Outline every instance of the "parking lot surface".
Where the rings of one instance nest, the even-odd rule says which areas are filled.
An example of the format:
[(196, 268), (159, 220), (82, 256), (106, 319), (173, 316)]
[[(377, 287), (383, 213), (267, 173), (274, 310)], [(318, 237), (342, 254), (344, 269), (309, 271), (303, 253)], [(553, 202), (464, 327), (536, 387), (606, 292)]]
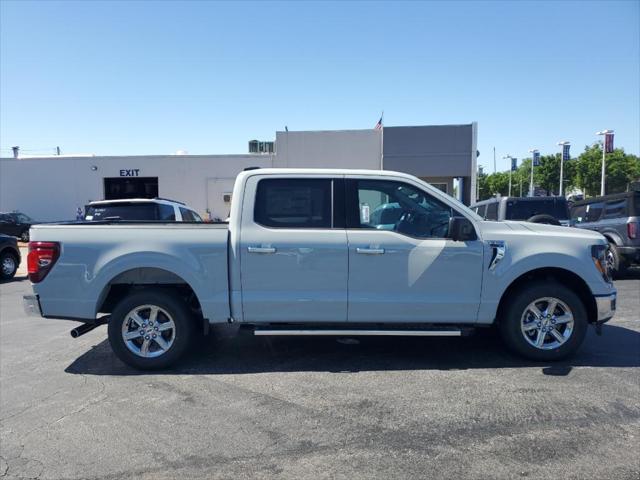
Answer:
[(24, 317), (20, 298), (32, 289), (23, 276), (0, 286), (0, 477), (52, 479), (289, 478), (511, 478), (640, 479), (640, 274), (617, 282), (619, 313), (598, 338), (592, 328), (579, 354), (569, 361), (550, 365), (524, 361), (505, 352), (493, 332), (481, 332), (469, 338), (366, 338), (362, 339), (253, 337), (247, 332), (219, 331), (205, 341), (176, 370), (143, 374), (127, 367), (112, 355), (103, 326), (74, 341), (67, 332), (77, 323)]

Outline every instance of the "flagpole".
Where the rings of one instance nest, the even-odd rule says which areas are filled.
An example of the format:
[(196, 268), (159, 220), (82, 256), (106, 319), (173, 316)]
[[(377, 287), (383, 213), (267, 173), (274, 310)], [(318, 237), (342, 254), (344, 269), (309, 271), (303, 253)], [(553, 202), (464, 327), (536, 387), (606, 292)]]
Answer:
[(380, 170), (384, 170), (384, 118), (383, 120), (384, 115), (384, 111), (382, 111), (381, 118), (381, 141), (380, 146), (381, 150), (380, 155)]
[(560, 162), (560, 179), (559, 192), (559, 196), (563, 196), (563, 173), (564, 157), (564, 153), (565, 145), (569, 145), (571, 144), (567, 141), (563, 141), (556, 143), (561, 147)]
[(603, 136), (602, 154), (601, 179), (601, 196), (605, 196), (606, 187), (605, 189), (606, 173), (606, 158), (607, 140), (607, 136), (613, 134), (614, 130), (603, 130), (595, 133)]

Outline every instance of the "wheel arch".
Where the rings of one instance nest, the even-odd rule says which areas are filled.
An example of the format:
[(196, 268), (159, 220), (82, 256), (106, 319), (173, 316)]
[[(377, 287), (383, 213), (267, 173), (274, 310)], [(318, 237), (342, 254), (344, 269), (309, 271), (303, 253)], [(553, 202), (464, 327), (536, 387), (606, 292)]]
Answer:
[(582, 301), (587, 311), (588, 319), (588, 323), (594, 323), (597, 319), (597, 307), (595, 299), (587, 283), (579, 276), (573, 272), (562, 268), (554, 267), (545, 267), (528, 271), (513, 280), (505, 290), (502, 295), (499, 302), (496, 314), (497, 322), (501, 319), (508, 300), (512, 294), (529, 283), (536, 281), (551, 281), (555, 280), (574, 291)]
[(193, 287), (179, 275), (164, 269), (155, 267), (139, 267), (129, 269), (119, 273), (109, 280), (101, 290), (96, 307), (96, 312), (110, 313), (119, 300), (133, 291), (150, 287), (171, 289), (178, 292), (192, 309), (202, 314), (202, 306), (200, 298)]

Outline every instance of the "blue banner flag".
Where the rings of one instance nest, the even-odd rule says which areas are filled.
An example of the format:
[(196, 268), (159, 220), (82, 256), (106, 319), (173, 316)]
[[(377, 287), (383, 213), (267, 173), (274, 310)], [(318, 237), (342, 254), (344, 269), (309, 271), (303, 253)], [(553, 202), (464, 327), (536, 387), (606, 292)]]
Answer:
[(534, 152), (533, 153), (533, 166), (539, 166), (540, 164), (540, 152), (536, 152), (538, 151)]
[(517, 169), (517, 158), (511, 158), (511, 171), (516, 171)]
[(563, 162), (571, 160), (570, 159), (570, 146), (569, 144), (565, 144), (564, 146), (563, 144), (562, 156), (562, 160)]

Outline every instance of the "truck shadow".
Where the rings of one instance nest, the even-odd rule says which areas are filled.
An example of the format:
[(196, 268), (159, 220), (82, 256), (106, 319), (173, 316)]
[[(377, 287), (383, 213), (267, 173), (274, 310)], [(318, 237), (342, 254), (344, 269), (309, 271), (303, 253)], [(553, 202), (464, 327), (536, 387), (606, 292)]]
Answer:
[(591, 327), (579, 353), (571, 359), (551, 364), (524, 360), (506, 351), (494, 330), (482, 331), (468, 338), (366, 337), (254, 337), (249, 331), (219, 332), (200, 341), (200, 345), (175, 368), (150, 372), (139, 371), (129, 367), (116, 358), (106, 339), (76, 359), (65, 371), (72, 374), (116, 376), (166, 374), (220, 375), (286, 372), (340, 372), (418, 370), (428, 369), (445, 370), (540, 367), (545, 375), (568, 375), (574, 367), (640, 367), (640, 332), (618, 326), (604, 325), (602, 337), (597, 337)]

